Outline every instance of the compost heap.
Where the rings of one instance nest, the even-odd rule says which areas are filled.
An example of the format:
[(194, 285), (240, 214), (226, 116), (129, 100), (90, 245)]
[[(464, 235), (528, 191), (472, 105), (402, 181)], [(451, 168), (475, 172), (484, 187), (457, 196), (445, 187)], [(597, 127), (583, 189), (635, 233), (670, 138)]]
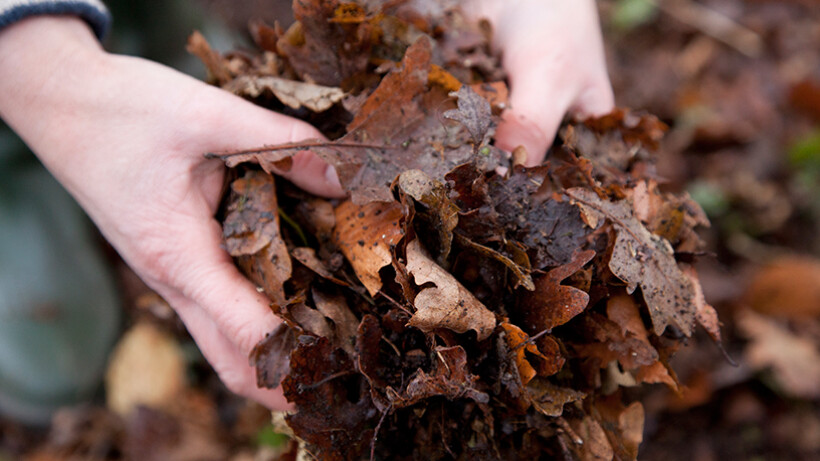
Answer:
[[(288, 29), (253, 23), (251, 32), (262, 52), (218, 54), (196, 33), (188, 48), (203, 59), (215, 84), (271, 109), (309, 121), (331, 139), (215, 154), (226, 162), (234, 176), (222, 212), (226, 248), (244, 273), (266, 293), (283, 324), (258, 345), (253, 354), (260, 387), (281, 387), (297, 410), (285, 419), (305, 450), (320, 460), (387, 459), (635, 459), (642, 436), (643, 410), (639, 402), (626, 403), (621, 389), (652, 382), (679, 387), (668, 359), (699, 323), (719, 343), (717, 315), (704, 300), (691, 262), (701, 244), (693, 228), (709, 224), (700, 208), (689, 197), (660, 191), (649, 150), (656, 148), (665, 126), (654, 117), (619, 109), (603, 117), (565, 123), (544, 164), (525, 168), (521, 148), (510, 156), (493, 145), (493, 131), (508, 94), (496, 55), (491, 54), (487, 24), (471, 25), (457, 12), (443, 7), (424, 16), (398, 1), (374, 7), (333, 1), (303, 0), (293, 3), (297, 22)], [(292, 155), (308, 148), (334, 166), (350, 199), (330, 200), (309, 195), (271, 173), (290, 169)]]

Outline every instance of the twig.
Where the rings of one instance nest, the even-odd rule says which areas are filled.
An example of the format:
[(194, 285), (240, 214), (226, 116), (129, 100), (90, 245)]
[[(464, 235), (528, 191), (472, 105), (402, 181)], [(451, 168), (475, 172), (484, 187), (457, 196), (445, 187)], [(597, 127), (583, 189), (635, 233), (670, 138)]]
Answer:
[(314, 383), (309, 385), (305, 385), (301, 386), (301, 389), (306, 390), (314, 389), (330, 381), (343, 376), (349, 375), (355, 373), (351, 370), (345, 370), (332, 374)]
[(538, 339), (544, 335), (551, 332), (551, 329), (545, 329), (518, 344), (515, 348), (513, 348), (511, 352), (515, 352), (529, 344), (531, 344)]
[(377, 440), (379, 431), (386, 417), (392, 410), (392, 402), (388, 407), (382, 414), (376, 427), (374, 431), (374, 434), (371, 440), (370, 455), (370, 461), (374, 461), (375, 457), (375, 444)]
[(264, 146), (257, 148), (229, 151), (221, 153), (206, 153), (205, 158), (210, 159), (218, 158), (223, 159), (243, 155), (256, 154), (286, 150), (299, 149), (306, 149), (322, 147), (351, 148), (391, 149), (396, 149), (398, 146), (339, 142), (327, 141), (320, 141), (312, 141), (289, 143), (268, 146)]

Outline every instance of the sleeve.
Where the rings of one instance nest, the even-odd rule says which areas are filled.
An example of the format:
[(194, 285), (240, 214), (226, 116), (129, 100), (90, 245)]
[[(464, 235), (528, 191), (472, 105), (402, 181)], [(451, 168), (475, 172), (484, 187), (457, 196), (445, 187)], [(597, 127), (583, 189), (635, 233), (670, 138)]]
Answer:
[(36, 15), (73, 15), (81, 17), (91, 26), (98, 39), (103, 39), (109, 28), (111, 20), (110, 14), (101, 0), (0, 0), (0, 29), (24, 18)]

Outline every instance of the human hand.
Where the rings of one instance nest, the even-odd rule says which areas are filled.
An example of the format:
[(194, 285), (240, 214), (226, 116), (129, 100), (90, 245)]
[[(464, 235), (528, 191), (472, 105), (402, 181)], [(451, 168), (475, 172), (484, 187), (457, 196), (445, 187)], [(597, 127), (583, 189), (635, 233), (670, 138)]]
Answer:
[(594, 0), (513, 0), (472, 0), (464, 9), (475, 20), (487, 18), (494, 27), (494, 45), (502, 51), (502, 61), (510, 82), (510, 108), (504, 112), (496, 133), (496, 143), (501, 148), (510, 151), (522, 144), (528, 152), (527, 165), (541, 164), (565, 113), (569, 112), (582, 116), (598, 115), (609, 112), (613, 108), (614, 100), (607, 72), (597, 11)]
[[(239, 98), (149, 61), (104, 53), (84, 22), (71, 17), (34, 17), (0, 31), (0, 116), (17, 132), (88, 213), (111, 244), (142, 279), (172, 305), (219, 376), (232, 391), (254, 399), (275, 410), (288, 407), (280, 391), (257, 389), (254, 369), (248, 365), (251, 348), (280, 322), (269, 309), (269, 301), (236, 270), (231, 259), (221, 247), (221, 228), (213, 217), (219, 203), (225, 168), (219, 160), (205, 160), (203, 153), (322, 137), (317, 130), (305, 123), (259, 108)], [(296, 156), (290, 173), (282, 174), (307, 191), (326, 196), (342, 196), (334, 170), (308, 152)]]

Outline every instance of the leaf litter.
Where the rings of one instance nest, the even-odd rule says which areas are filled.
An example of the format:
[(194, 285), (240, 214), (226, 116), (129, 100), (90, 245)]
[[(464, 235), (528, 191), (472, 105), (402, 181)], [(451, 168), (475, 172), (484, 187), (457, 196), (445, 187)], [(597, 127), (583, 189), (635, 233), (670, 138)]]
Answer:
[[(552, 146), (544, 164), (527, 169), (493, 145), (493, 132), (506, 90), (497, 67), (487, 37), (470, 28), (455, 8), (442, 17), (409, 16), (403, 8), (310, 0), (293, 4), (298, 21), (286, 31), (257, 24), (254, 35), (264, 54), (233, 67), (230, 55), (218, 56), (200, 38), (191, 41), (215, 82), (264, 106), (298, 116), (321, 128), (328, 139), (213, 154), (236, 172), (222, 215), (226, 246), (246, 275), (266, 292), (285, 324), (259, 344), (252, 354), (261, 387), (281, 387), (297, 410), (285, 419), (304, 450), (320, 460), (389, 459), (529, 459), (543, 455), (576, 459), (635, 459), (644, 421), (641, 402), (629, 402), (620, 388), (649, 382), (678, 386), (667, 359), (700, 323), (717, 342), (720, 328), (713, 310), (703, 299), (696, 273), (679, 259), (679, 251), (689, 254), (700, 244), (692, 229), (709, 223), (691, 199), (656, 190), (653, 153), (665, 126), (652, 116), (619, 109), (602, 117), (566, 122), (561, 131), (564, 144)], [(334, 166), (351, 199), (325, 200), (300, 191), (272, 173), (287, 168), (289, 157), (302, 150), (311, 150)], [(486, 57), (475, 68), (451, 57), (467, 53), (452, 36), (453, 27), (470, 36), (469, 54)], [(281, 226), (279, 215), (288, 216), (290, 226)], [(434, 33), (444, 23), (449, 34)]]

